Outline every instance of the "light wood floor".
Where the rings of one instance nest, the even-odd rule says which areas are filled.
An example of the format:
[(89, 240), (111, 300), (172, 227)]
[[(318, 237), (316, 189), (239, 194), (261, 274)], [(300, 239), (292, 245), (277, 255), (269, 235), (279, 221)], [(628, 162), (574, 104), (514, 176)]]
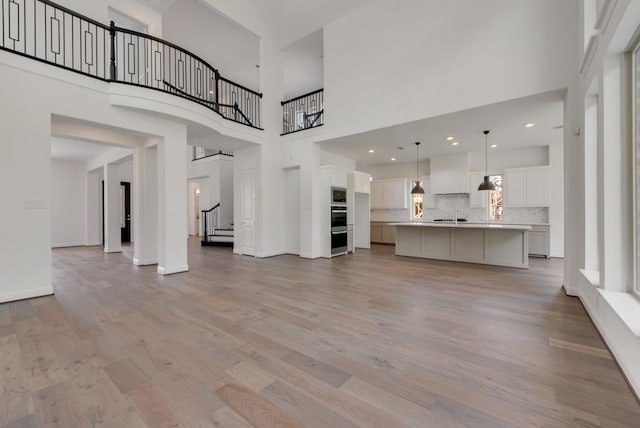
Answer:
[(156, 274), (156, 267), (134, 267), (124, 254), (104, 254), (99, 247), (53, 250), (54, 296), (0, 305), (0, 427), (247, 427), (408, 427), (482, 427), (535, 426), (640, 427), (640, 407), (578, 300), (565, 296), (561, 288), (562, 261), (532, 259), (530, 271), (396, 257), (392, 247), (379, 246), (344, 257), (309, 261), (291, 255), (260, 259), (232, 255), (229, 248), (201, 248), (194, 238), (189, 244), (189, 273), (164, 277)]

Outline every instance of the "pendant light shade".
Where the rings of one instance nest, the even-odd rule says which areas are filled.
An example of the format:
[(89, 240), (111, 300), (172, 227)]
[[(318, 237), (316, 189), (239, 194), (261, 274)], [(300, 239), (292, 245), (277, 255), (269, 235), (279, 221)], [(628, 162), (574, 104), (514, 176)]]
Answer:
[(417, 149), (416, 171), (416, 180), (415, 184), (412, 189), (411, 192), (412, 195), (424, 195), (425, 192), (423, 188), (420, 183), (419, 176), (419, 148), (420, 142), (416, 142), (415, 144)]
[(490, 180), (488, 173), (488, 138), (489, 130), (483, 131), (485, 138), (485, 175), (483, 179), (478, 188), (478, 191), (496, 191), (495, 186)]

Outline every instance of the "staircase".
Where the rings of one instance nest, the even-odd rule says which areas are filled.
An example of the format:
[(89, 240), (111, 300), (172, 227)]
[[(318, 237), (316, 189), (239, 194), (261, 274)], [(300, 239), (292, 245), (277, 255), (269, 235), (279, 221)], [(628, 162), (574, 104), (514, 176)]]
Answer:
[(233, 246), (234, 236), (233, 224), (228, 227), (221, 227), (219, 217), (219, 212), (220, 202), (208, 210), (201, 210), (202, 216), (202, 233), (201, 246), (212, 246), (216, 245), (221, 246)]

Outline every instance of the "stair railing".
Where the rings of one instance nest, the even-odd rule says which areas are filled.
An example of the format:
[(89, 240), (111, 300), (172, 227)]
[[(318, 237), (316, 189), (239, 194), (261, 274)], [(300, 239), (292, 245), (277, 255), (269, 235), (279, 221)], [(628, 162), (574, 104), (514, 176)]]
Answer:
[(214, 235), (216, 228), (219, 228), (219, 211), (220, 203), (218, 203), (210, 209), (201, 211), (202, 227), (203, 234), (202, 232), (201, 242), (206, 244), (211, 241), (211, 237)]
[(281, 102), (283, 109), (283, 131), (281, 135), (284, 135), (324, 125), (323, 106), (323, 88), (315, 91)]
[(0, 49), (108, 82), (122, 83), (149, 88), (184, 98), (211, 109), (225, 118), (261, 130), (261, 102), (262, 94), (247, 88), (221, 76), (218, 70), (196, 55), (174, 44), (149, 35), (118, 27), (113, 23), (106, 25), (57, 4), (49, 0), (0, 0)]

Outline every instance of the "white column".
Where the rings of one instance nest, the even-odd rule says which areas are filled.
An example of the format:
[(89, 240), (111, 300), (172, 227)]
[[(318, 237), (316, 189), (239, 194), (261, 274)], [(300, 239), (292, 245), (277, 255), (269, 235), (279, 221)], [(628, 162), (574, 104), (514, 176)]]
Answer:
[(107, 253), (121, 252), (121, 230), (120, 185), (119, 166), (116, 164), (106, 164), (104, 167), (104, 252)]
[(563, 144), (559, 143), (549, 144), (550, 184), (554, 188), (549, 193), (550, 197), (549, 212), (550, 234), (550, 253), (551, 257), (564, 257), (564, 188), (563, 183), (564, 179), (563, 166)]
[(133, 264), (138, 265), (149, 265), (158, 263), (158, 216), (157, 149), (155, 145), (150, 147), (138, 147), (134, 152), (133, 159), (134, 169), (133, 208), (134, 252)]
[(628, 104), (621, 98), (621, 93), (624, 82), (622, 75), (624, 65), (622, 56), (616, 56), (605, 60), (602, 76), (602, 130), (600, 143), (602, 160), (602, 197), (599, 208), (602, 215), (600, 241), (601, 267), (600, 271), (601, 283), (607, 290), (618, 291), (626, 291), (625, 274), (632, 276), (633, 272), (625, 272), (625, 266), (633, 265), (626, 258), (631, 252), (623, 251), (623, 237), (632, 236), (632, 232), (624, 230), (626, 221), (625, 217), (628, 212), (623, 205), (626, 181), (624, 177), (627, 162), (623, 159), (622, 148), (626, 132), (621, 119), (624, 115), (621, 107)]
[(96, 246), (101, 244), (100, 235), (101, 231), (100, 212), (101, 201), (100, 203), (101, 191), (100, 178), (99, 174), (93, 171), (91, 171), (86, 173), (86, 240), (85, 245), (90, 246)]
[(188, 271), (187, 252), (187, 212), (186, 208), (187, 200), (187, 175), (184, 155), (186, 148), (186, 127), (182, 126), (158, 144), (158, 190), (159, 256), (158, 272), (162, 274), (169, 274)]

